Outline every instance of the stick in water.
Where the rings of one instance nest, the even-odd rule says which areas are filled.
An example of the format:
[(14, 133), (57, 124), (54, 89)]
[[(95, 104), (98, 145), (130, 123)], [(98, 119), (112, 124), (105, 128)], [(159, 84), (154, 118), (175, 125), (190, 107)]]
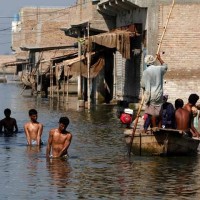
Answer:
[(137, 113), (133, 129), (131, 137), (129, 149), (128, 154), (130, 157), (131, 153), (132, 145), (134, 137), (138, 122), (140, 115), (140, 113), (144, 103), (144, 93), (142, 96), (142, 99)]

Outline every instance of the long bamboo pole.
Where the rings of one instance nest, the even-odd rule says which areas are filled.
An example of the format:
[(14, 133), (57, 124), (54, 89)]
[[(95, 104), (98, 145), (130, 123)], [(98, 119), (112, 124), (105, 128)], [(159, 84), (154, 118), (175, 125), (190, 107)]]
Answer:
[[(134, 125), (132, 132), (130, 143), (129, 148), (128, 154), (130, 158), (132, 146), (134, 137), (136, 130), (138, 122), (140, 115), (140, 113), (144, 103), (144, 93), (142, 96), (142, 99), (137, 113)], [(167, 28), (171, 14), (175, 3), (175, 0), (173, 0), (172, 3), (170, 11), (167, 18), (166, 24), (163, 31), (160, 41), (160, 43), (159, 43), (156, 55), (156, 60), (157, 58), (157, 56), (160, 50), (164, 36), (167, 29)]]
[(138, 109), (138, 110), (135, 121), (133, 128), (133, 129), (130, 142), (129, 151), (128, 152), (130, 158), (131, 153), (132, 145), (134, 137), (136, 130), (140, 115), (144, 102), (144, 98), (145, 100), (144, 95), (143, 93), (142, 97), (142, 101), (141, 99), (140, 105)]
[(176, 0), (173, 0), (170, 11), (168, 15), (166, 23), (161, 37), (158, 47), (156, 55), (160, 52), (160, 50), (164, 36), (167, 29), (167, 28), (171, 14), (174, 7), (175, 1)]

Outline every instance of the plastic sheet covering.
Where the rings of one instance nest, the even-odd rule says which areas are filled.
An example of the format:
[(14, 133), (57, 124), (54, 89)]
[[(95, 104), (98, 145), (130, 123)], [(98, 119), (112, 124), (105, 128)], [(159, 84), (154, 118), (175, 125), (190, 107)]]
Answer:
[[(64, 63), (62, 62), (58, 63), (56, 63), (55, 68), (56, 66), (55, 71), (56, 79), (59, 80), (60, 80), (61, 76), (62, 72), (63, 74), (64, 68)], [(69, 69), (68, 73), (66, 70), (66, 73), (63, 75), (68, 76), (73, 76), (73, 75), (70, 71)]]
[[(77, 76), (82, 75), (82, 76), (87, 78), (88, 77), (88, 73), (87, 57), (83, 56), (82, 56), (80, 57), (79, 57), (65, 61), (63, 62), (64, 66), (64, 73), (66, 77), (68, 73), (69, 74), (74, 76)], [(95, 63), (90, 66), (90, 78), (92, 78), (96, 77), (104, 66), (105, 64), (105, 58), (100, 56)], [(92, 55), (96, 54), (94, 52), (90, 54)]]

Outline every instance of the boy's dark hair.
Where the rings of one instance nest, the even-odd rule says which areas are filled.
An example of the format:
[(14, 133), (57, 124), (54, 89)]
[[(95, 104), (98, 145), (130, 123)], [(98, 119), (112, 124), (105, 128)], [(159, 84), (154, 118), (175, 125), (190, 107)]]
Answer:
[(37, 115), (37, 110), (33, 109), (30, 109), (29, 112), (29, 116), (33, 115)]
[(182, 99), (176, 99), (175, 102), (175, 107), (176, 109), (181, 108), (183, 107), (184, 103)]
[(199, 96), (196, 94), (191, 94), (188, 99), (188, 102), (192, 104), (193, 105), (195, 105), (198, 100), (199, 100)]
[(65, 125), (67, 127), (68, 126), (70, 122), (68, 117), (62, 117), (59, 119), (59, 123), (61, 123)]
[(11, 114), (11, 110), (8, 108), (7, 107), (4, 111), (5, 116), (7, 114)]

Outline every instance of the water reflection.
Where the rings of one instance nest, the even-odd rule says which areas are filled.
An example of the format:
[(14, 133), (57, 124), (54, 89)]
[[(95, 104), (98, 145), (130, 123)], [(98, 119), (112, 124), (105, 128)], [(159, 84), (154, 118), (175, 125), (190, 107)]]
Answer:
[[(17, 119), (20, 132), (15, 137), (4, 137), (0, 135), (0, 199), (18, 199), (22, 200), (31, 199), (92, 199), (105, 199), (177, 199), (200, 199), (200, 170), (199, 155), (195, 157), (172, 157), (168, 158), (156, 157), (146, 157), (132, 156), (130, 160), (127, 156), (127, 150), (122, 133), (123, 131), (116, 116), (116, 107), (107, 105), (92, 107), (90, 111), (86, 110), (77, 110), (77, 102), (69, 100), (70, 102), (60, 102), (55, 99), (43, 99), (39, 97), (31, 97), (29, 91), (24, 91), (23, 95), (20, 95), (21, 88), (18, 84), (9, 83), (0, 85), (0, 95), (1, 101), (0, 114), (2, 119), (5, 107), (11, 107), (13, 117)], [(73, 134), (73, 139), (69, 149), (70, 159), (66, 161), (58, 159), (48, 160), (45, 157), (46, 145), (40, 148), (36, 146), (27, 146), (25, 135), (23, 131), (23, 125), (28, 119), (28, 109), (33, 108), (38, 109), (38, 120), (44, 124), (44, 131), (42, 136), (42, 140), (47, 141), (48, 137), (48, 133), (50, 129), (57, 126), (58, 119), (62, 116), (67, 115), (70, 119), (69, 131)]]
[(26, 150), (26, 152), (28, 156), (28, 157), (32, 158), (30, 157), (36, 156), (34, 157), (38, 156), (41, 151), (41, 147), (40, 146), (36, 146), (35, 144), (35, 146), (31, 146), (27, 145)]
[(134, 177), (134, 180), (129, 180), (129, 178), (125, 181), (126, 183), (130, 181), (131, 182), (129, 187), (133, 189), (127, 191), (128, 195), (133, 194), (137, 194), (139, 197), (142, 193), (146, 196), (148, 193), (148, 197), (154, 198), (155, 196), (159, 196), (162, 194), (165, 199), (171, 198), (179, 196), (183, 197), (191, 197), (191, 195), (199, 195), (198, 188), (199, 190), (199, 177), (198, 173), (199, 165), (199, 157), (198, 156), (194, 157), (178, 157), (162, 158), (158, 157), (152, 158), (136, 158), (130, 165), (129, 169), (128, 169), (130, 177)]
[(47, 159), (46, 165), (47, 167), (47, 171), (48, 171), (51, 178), (50, 180), (50, 184), (57, 187), (57, 192), (60, 194), (65, 193), (65, 191), (69, 183), (69, 176), (72, 170), (70, 165), (68, 161), (66, 159), (54, 158), (55, 159), (49, 158), (51, 159)]

